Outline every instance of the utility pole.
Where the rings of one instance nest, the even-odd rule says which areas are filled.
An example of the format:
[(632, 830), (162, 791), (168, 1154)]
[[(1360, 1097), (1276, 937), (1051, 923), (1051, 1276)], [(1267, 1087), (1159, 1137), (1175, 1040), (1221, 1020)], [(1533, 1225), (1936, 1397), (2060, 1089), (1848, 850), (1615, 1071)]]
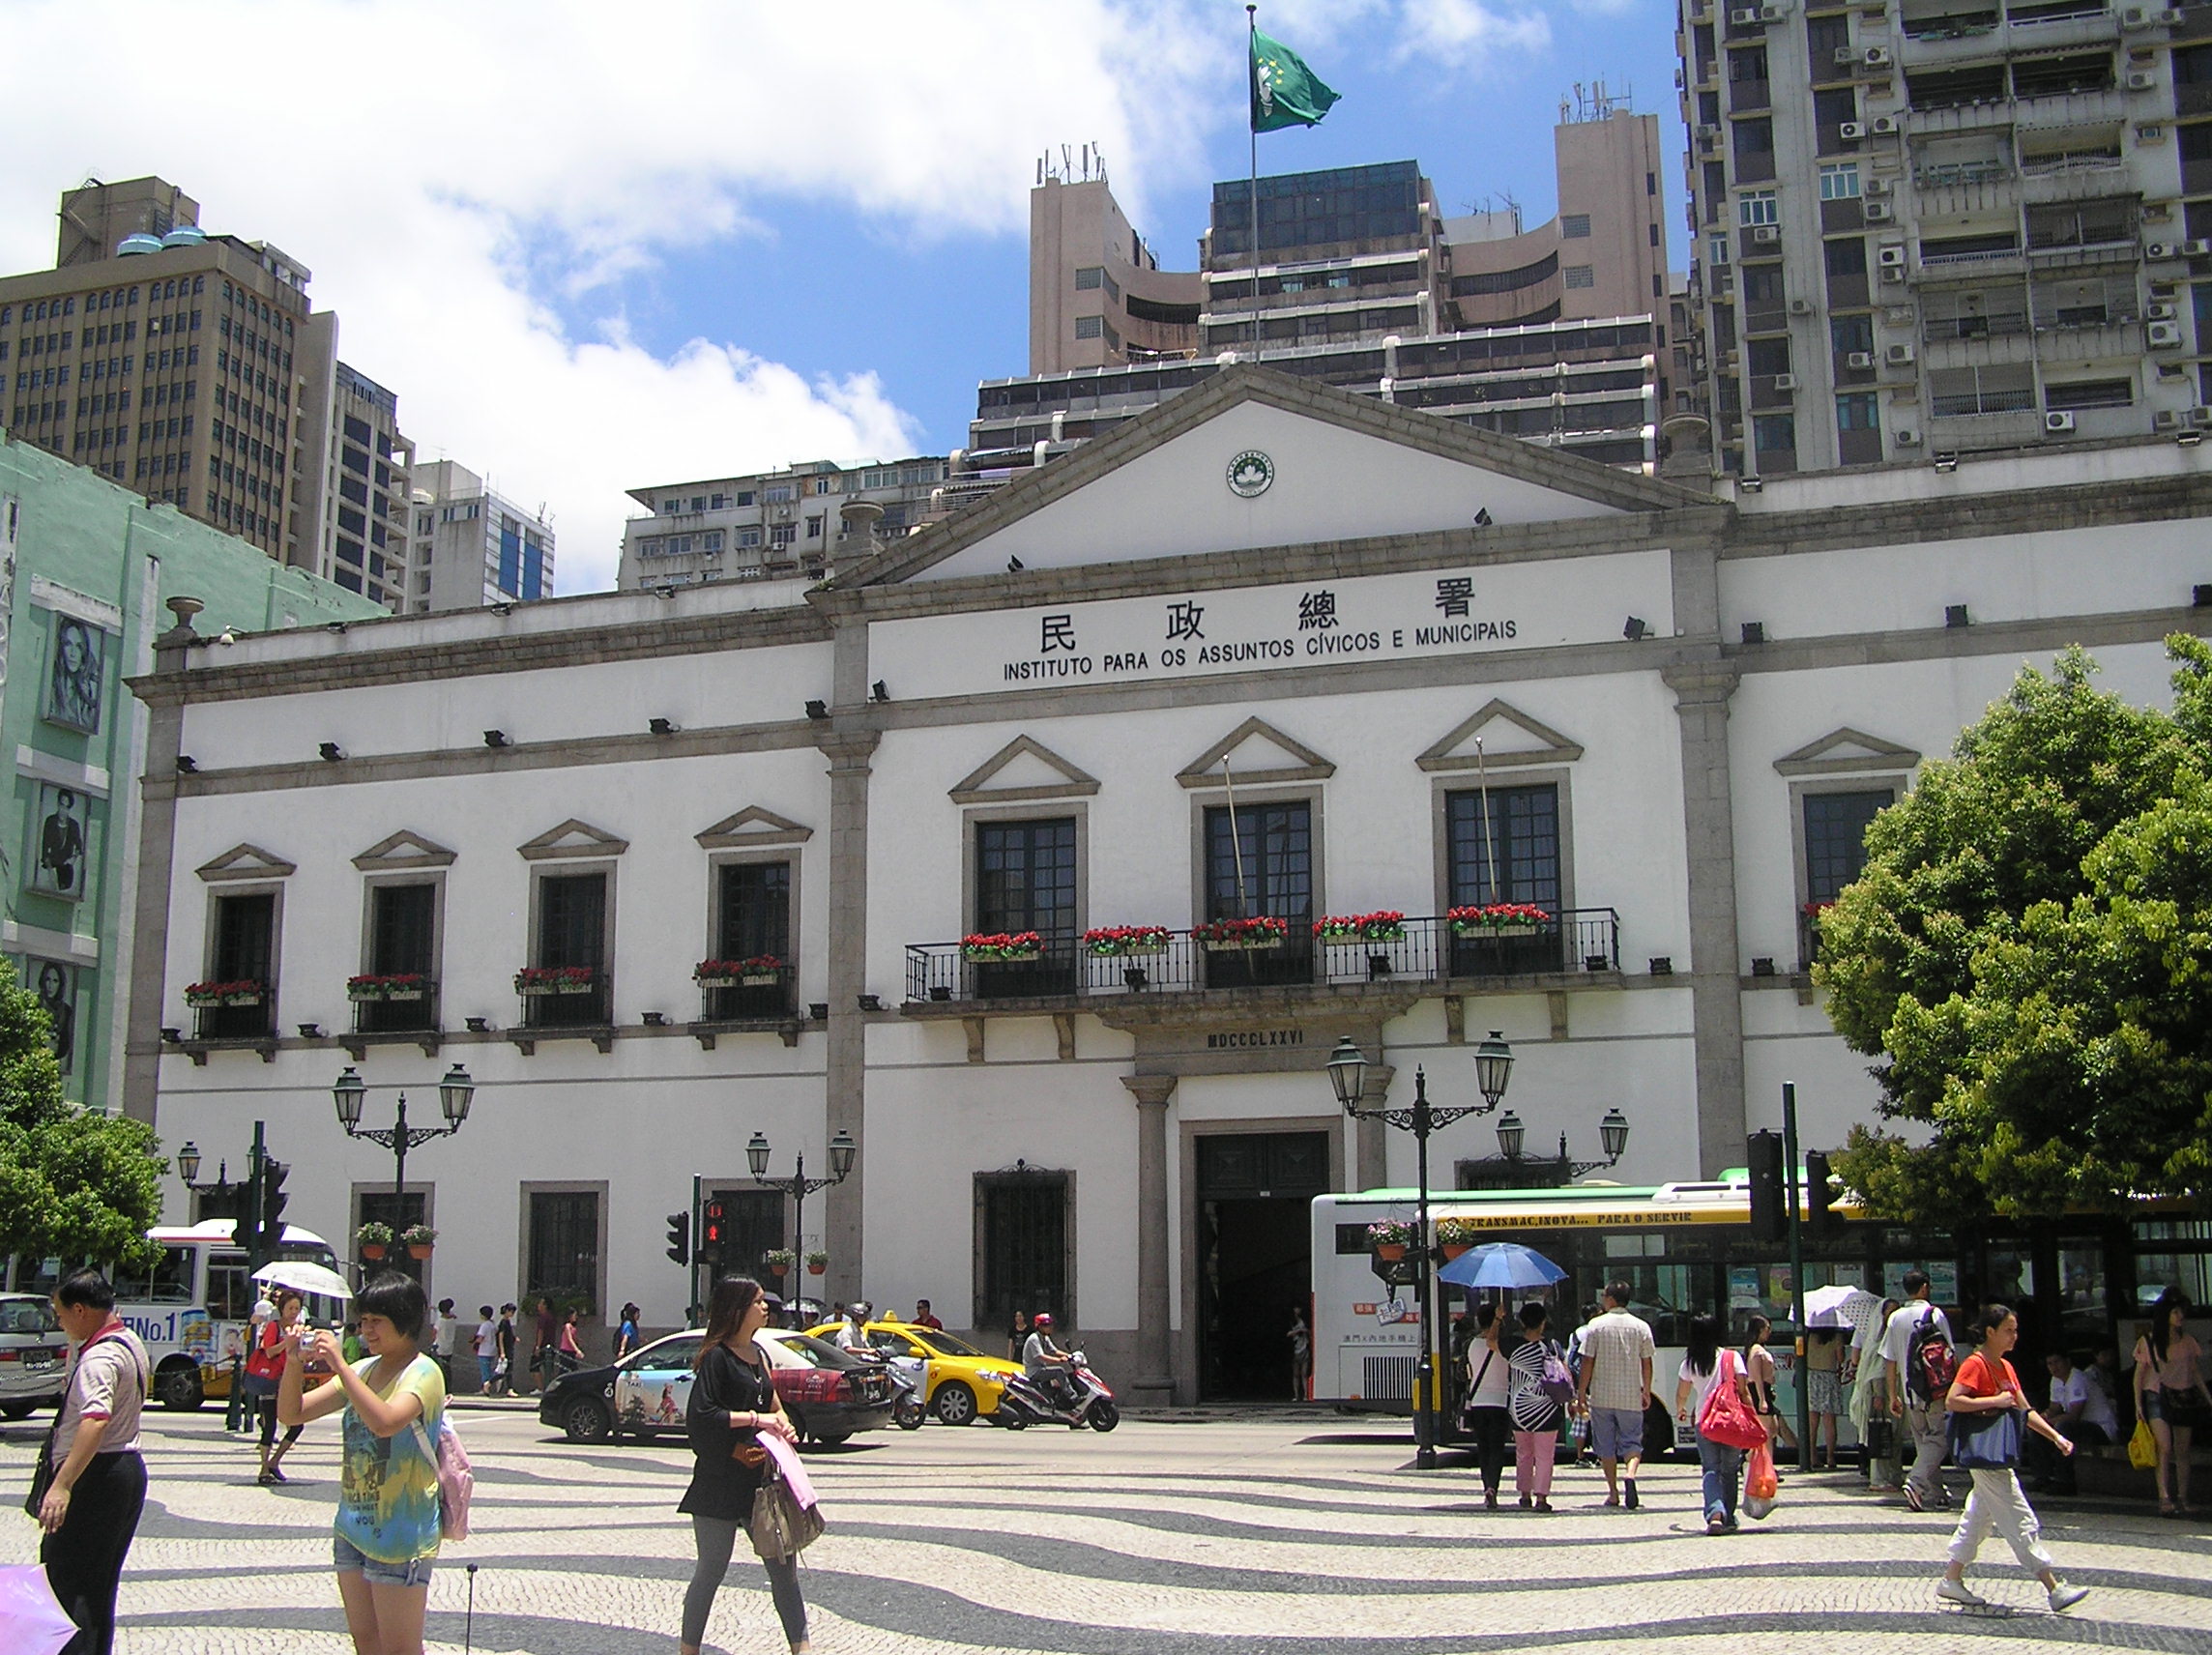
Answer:
[(1801, 1174), (1798, 1142), (1795, 1083), (1782, 1084), (1785, 1148), (1785, 1197), (1791, 1287), (1791, 1318), (1796, 1354), (1793, 1373), (1796, 1406), (1799, 1470), (1806, 1470), (1811, 1466), (1809, 1395), (1805, 1358), (1806, 1330), (1804, 1313), (1805, 1294), (1802, 1234), (1803, 1225), (1799, 1203)]

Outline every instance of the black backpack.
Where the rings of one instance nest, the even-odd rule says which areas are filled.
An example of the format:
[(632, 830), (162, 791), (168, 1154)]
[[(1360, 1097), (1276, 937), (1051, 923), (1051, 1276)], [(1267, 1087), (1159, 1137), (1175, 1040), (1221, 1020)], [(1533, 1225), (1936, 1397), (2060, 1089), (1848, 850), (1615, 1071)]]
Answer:
[(1933, 1407), (1946, 1395), (1956, 1378), (1958, 1363), (1942, 1312), (1931, 1304), (1915, 1324), (1907, 1350), (1906, 1375), (1908, 1393), (1922, 1407)]

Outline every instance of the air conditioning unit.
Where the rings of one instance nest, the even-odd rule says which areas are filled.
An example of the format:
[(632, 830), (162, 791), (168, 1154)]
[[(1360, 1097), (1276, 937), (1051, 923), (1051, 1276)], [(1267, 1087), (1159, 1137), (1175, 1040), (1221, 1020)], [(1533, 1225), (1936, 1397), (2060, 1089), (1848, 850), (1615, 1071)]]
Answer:
[(1841, 123), (1839, 131), (1841, 139), (1848, 142), (1865, 138), (1866, 131), (1864, 124), (1855, 121)]
[(1882, 246), (1878, 250), (1877, 257), (1878, 266), (1885, 269), (1902, 269), (1906, 262), (1906, 249), (1902, 245)]
[(1889, 343), (1883, 351), (1885, 364), (1895, 366), (1911, 364), (1915, 359), (1915, 348), (1910, 342), (1900, 342)]
[(2172, 303), (2159, 302), (2152, 302), (2145, 306), (2146, 317), (2151, 321), (2172, 321), (2177, 315), (2177, 308)]
[(1797, 378), (1792, 372), (1774, 375), (1772, 381), (1773, 389), (1778, 392), (1793, 392), (1797, 388)]
[(1883, 266), (1880, 273), (1882, 281), (1893, 283), (1903, 283), (1906, 276), (1902, 265)]
[(2124, 30), (2135, 31), (2168, 25), (2175, 20), (2175, 14), (2161, 7), (2130, 6), (2122, 11), (2122, 23)]
[(2074, 413), (2067, 411), (2052, 411), (2044, 414), (2044, 427), (2047, 433), (2056, 434), (2073, 433), (2076, 428), (2076, 419)]
[(2127, 73), (2125, 83), (2128, 90), (2132, 92), (2145, 92), (2156, 90), (2157, 78), (2154, 73), (2142, 71), (2132, 71)]
[(1893, 206), (1885, 202), (1874, 201), (1865, 204), (1863, 211), (1864, 218), (1870, 222), (1884, 222), (1892, 220), (1895, 215)]
[(1894, 446), (1901, 448), (1919, 446), (1920, 438), (1918, 431), (1911, 427), (1897, 427), (1893, 433)]
[(1756, 7), (1740, 7), (1731, 9), (1729, 18), (1731, 25), (1738, 27), (1754, 27), (1759, 25), (1761, 21), (1760, 9)]
[(1761, 225), (1753, 227), (1751, 240), (1757, 245), (1767, 245), (1778, 244), (1780, 240), (1780, 228), (1774, 225)]
[(1801, 297), (1791, 299), (1789, 303), (1789, 310), (1791, 315), (1802, 316), (1813, 314), (1815, 307), (1810, 300)]
[(1710, 126), (1702, 126), (1697, 129), (1697, 138), (1701, 148), (1708, 150), (1717, 149), (1720, 137), (1719, 128)]
[(2212, 256), (2212, 240), (2201, 239), (2184, 240), (2179, 247), (2180, 256), (2190, 258)]
[(1871, 132), (1875, 135), (1894, 135), (1900, 131), (1900, 125), (1896, 116), (1876, 116), (1871, 123)]
[(1848, 353), (1846, 360), (1847, 369), (1862, 371), (1871, 369), (1874, 365), (1874, 358), (1871, 352), (1860, 351)]
[(1885, 177), (1872, 177), (1865, 180), (1864, 190), (1867, 195), (1886, 195), (1892, 192), (1895, 181)]
[(2168, 321), (2151, 322), (2146, 329), (2146, 341), (2152, 349), (2180, 349), (2183, 343), (2182, 333), (2177, 323)]
[(1836, 65), (1843, 67), (1854, 66), (1859, 60), (1859, 49), (1847, 45), (1834, 48), (1833, 59)]
[(2183, 412), (2179, 410), (2162, 409), (2154, 412), (2154, 430), (2163, 432), (2179, 430), (2184, 426), (2185, 421)]
[(1788, 15), (1788, 7), (1778, 4), (1763, 4), (1759, 9), (1761, 22), (1775, 23), (1785, 21)]
[(2160, 261), (2175, 259), (2179, 255), (2173, 243), (2152, 242), (2145, 245), (2145, 253), (2147, 258)]
[(1861, 55), (1861, 61), (1864, 66), (1870, 68), (1886, 68), (1891, 65), (1892, 59), (1890, 49), (1884, 46), (1876, 45), (1865, 47)]
[(2212, 425), (2212, 408), (2201, 406), (2195, 406), (2186, 411), (2186, 421), (2192, 428), (2203, 428)]

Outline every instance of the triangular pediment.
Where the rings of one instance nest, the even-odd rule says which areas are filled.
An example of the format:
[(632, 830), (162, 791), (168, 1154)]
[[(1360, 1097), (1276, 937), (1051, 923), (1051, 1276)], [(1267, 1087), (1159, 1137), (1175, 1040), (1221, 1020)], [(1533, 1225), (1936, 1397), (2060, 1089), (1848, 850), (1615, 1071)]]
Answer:
[(970, 577), (1450, 531), (1509, 527), (1713, 506), (1708, 496), (1519, 440), (1248, 363), (1231, 365), (1065, 456), (1016, 472), (998, 493), (858, 566), (835, 584), (853, 586)]
[(694, 837), (702, 847), (711, 850), (769, 847), (801, 844), (811, 837), (812, 829), (755, 804), (723, 819)]
[(1250, 717), (1184, 768), (1176, 778), (1186, 790), (1321, 780), (1334, 774), (1335, 765), (1311, 748), (1257, 716)]
[(1499, 699), (1493, 699), (1417, 757), (1416, 764), (1424, 771), (1442, 772), (1570, 763), (1583, 756), (1584, 748), (1559, 732)]
[(1893, 773), (1917, 768), (1923, 756), (1918, 751), (1849, 727), (1842, 727), (1774, 761), (1777, 772), (1790, 778), (1865, 772)]
[(280, 879), (287, 878), (297, 870), (295, 864), (250, 843), (242, 843), (197, 868), (198, 877), (209, 883)]
[(518, 847), (519, 855), (530, 860), (598, 858), (618, 856), (626, 851), (628, 842), (577, 819), (570, 819)]
[(392, 871), (448, 867), (456, 860), (456, 854), (411, 830), (399, 830), (353, 858), (354, 865), (364, 872)]
[(949, 797), (957, 803), (1017, 802), (1026, 800), (1095, 795), (1101, 786), (1097, 779), (1026, 734), (1013, 740), (949, 790)]

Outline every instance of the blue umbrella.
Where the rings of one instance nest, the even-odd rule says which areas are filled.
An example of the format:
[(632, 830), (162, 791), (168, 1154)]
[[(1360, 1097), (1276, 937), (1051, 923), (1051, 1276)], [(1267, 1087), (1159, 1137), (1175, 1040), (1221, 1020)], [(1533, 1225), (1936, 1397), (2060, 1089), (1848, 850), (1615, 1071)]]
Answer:
[(1439, 1282), (1465, 1287), (1511, 1290), (1542, 1288), (1562, 1280), (1568, 1273), (1535, 1251), (1511, 1242), (1492, 1242), (1476, 1247), (1444, 1264), (1438, 1272)]

